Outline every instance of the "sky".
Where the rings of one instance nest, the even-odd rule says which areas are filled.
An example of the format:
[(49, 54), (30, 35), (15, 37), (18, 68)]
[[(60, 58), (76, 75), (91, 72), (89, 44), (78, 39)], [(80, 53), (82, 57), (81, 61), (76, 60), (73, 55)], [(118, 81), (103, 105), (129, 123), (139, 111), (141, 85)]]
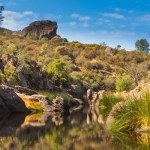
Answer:
[(108, 46), (115, 47), (118, 45), (120, 45), (127, 50), (135, 50), (135, 43), (138, 39), (145, 38), (150, 42), (150, 8), (150, 0), (0, 0), (0, 5), (5, 5), (5, 11), (2, 13), (5, 18), (2, 27), (4, 27), (13, 30), (19, 30), (29, 25), (31, 22), (39, 20), (50, 20), (58, 22), (58, 30), (57, 34), (64, 38), (66, 38), (70, 41), (79, 41), (83, 43), (95, 43), (99, 44), (103, 42), (106, 42)]

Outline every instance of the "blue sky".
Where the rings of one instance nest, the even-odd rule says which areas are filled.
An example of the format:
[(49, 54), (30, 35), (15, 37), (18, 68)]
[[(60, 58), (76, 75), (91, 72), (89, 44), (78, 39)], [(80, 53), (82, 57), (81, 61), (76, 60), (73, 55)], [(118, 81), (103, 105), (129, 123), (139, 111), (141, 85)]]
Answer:
[(110, 46), (114, 47), (119, 44), (124, 48), (128, 50), (132, 50), (135, 49), (134, 43), (137, 39), (146, 38), (150, 42), (150, 8), (150, 0), (0, 0), (0, 4), (5, 5), (5, 10), (3, 13), (5, 19), (3, 23), (3, 27), (14, 30), (19, 30), (26, 26), (31, 22), (37, 20), (52, 20), (58, 22), (58, 34), (63, 37), (65, 37), (70, 41), (79, 41), (85, 43), (98, 43), (106, 42)]

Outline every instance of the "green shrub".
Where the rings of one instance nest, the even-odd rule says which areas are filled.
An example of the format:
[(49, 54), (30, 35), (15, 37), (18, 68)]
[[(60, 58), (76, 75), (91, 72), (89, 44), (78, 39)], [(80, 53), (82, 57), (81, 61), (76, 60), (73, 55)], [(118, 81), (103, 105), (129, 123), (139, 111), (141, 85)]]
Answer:
[(69, 85), (70, 79), (69, 75), (68, 74), (66, 68), (65, 70), (66, 65), (65, 63), (58, 59), (55, 59), (50, 66), (49, 68), (48, 66), (47, 72), (55, 85), (62, 87), (67, 87)]
[(132, 78), (128, 75), (124, 75), (116, 79), (116, 83), (115, 87), (116, 85), (116, 90), (119, 91), (126, 91), (130, 90), (133, 83), (133, 82)]

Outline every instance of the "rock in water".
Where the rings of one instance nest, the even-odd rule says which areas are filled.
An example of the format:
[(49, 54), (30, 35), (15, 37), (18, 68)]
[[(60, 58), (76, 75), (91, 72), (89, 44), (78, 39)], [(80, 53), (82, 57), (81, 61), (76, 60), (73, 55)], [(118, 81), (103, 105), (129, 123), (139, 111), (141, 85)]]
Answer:
[(30, 112), (26, 107), (24, 102), (22, 100), (14, 91), (14, 89), (10, 88), (11, 87), (1, 85), (0, 88), (0, 112)]
[(43, 39), (41, 38), (45, 37), (49, 39), (52, 39), (55, 35), (56, 37), (57, 28), (57, 24), (58, 23), (47, 20), (43, 20), (45, 21), (36, 21), (32, 23), (28, 26), (26, 27), (22, 30), (14, 32), (13, 34), (18, 36), (21, 37), (34, 37), (36, 39)]

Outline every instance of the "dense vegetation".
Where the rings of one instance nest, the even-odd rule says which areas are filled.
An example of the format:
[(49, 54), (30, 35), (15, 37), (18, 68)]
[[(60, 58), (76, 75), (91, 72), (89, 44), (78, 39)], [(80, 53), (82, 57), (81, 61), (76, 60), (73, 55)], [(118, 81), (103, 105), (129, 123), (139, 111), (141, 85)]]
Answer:
[(13, 35), (11, 31), (5, 29), (1, 29), (0, 32), (0, 82), (4, 84), (13, 85), (17, 84), (30, 87), (38, 90), (43, 89), (48, 89), (41, 81), (52, 83), (51, 84), (61, 88), (69, 88), (73, 84), (77, 84), (81, 86), (85, 89), (91, 88), (95, 90), (99, 90), (103, 89), (107, 90), (118, 91), (129, 90), (139, 83), (140, 80), (147, 77), (148, 73), (150, 70), (150, 55), (141, 53), (137, 51), (129, 51), (114, 49), (106, 46), (94, 44), (84, 44), (77, 42), (69, 42), (65, 39), (61, 38), (58, 36), (54, 37), (51, 41), (44, 38), (40, 40), (33, 40), (32, 37), (28, 38), (20, 39)]

